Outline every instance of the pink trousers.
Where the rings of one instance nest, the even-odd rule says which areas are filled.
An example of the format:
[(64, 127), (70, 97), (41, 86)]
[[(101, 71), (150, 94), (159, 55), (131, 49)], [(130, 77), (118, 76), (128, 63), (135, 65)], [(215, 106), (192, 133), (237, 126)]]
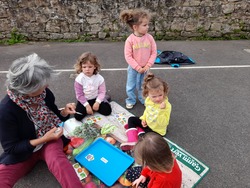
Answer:
[(28, 159), (26, 161), (15, 164), (9, 165), (0, 164), (0, 188), (12, 188), (17, 181), (22, 177), (31, 171), (38, 161), (41, 160), (45, 161), (50, 171), (56, 178), (63, 188), (81, 188), (83, 187), (78, 177), (71, 164), (67, 158), (63, 151), (63, 144), (61, 139), (50, 142), (46, 144), (38, 151), (32, 154), (32, 156)]

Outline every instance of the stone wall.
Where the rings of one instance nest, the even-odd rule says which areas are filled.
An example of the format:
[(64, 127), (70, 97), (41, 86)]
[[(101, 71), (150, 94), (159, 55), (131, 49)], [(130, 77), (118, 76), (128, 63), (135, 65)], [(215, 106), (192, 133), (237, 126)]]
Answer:
[(235, 38), (250, 39), (250, 0), (49, 0), (0, 0), (0, 40), (10, 38), (14, 28), (19, 33), (27, 37), (27, 40), (33, 40), (37, 41), (46, 40), (97, 40), (101, 39), (110, 40), (123, 40), (131, 32), (126, 25), (122, 24), (119, 19), (119, 12), (124, 9), (144, 7), (152, 12), (153, 16), (150, 28), (150, 33), (153, 34), (156, 40), (193, 39), (227, 38), (231, 39)]

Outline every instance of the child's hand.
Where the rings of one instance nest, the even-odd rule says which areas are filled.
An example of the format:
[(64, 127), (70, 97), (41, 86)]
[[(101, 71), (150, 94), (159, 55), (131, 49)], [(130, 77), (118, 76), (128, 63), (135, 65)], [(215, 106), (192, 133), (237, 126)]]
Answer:
[(146, 177), (145, 177), (142, 175), (132, 183), (133, 188), (135, 186), (137, 188), (142, 181), (143, 184), (146, 180)]
[(161, 110), (162, 109), (165, 109), (166, 107), (166, 103), (163, 101), (160, 105)]
[(97, 102), (95, 102), (93, 106), (93, 110), (96, 111), (100, 110), (99, 109), (100, 104)]
[(150, 68), (150, 67), (146, 65), (147, 66), (143, 67), (144, 73), (148, 71)]
[(143, 127), (147, 127), (147, 124), (145, 120), (142, 120), (141, 123)]
[(88, 114), (92, 115), (93, 113), (92, 107), (88, 104), (86, 107), (87, 114)]
[(144, 73), (144, 68), (139, 68), (138, 71), (140, 74)]

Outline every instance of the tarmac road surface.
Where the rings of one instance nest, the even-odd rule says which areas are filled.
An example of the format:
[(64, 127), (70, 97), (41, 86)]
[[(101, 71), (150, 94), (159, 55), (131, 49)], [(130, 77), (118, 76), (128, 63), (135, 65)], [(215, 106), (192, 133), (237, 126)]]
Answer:
[[(250, 88), (250, 40), (240, 40), (238, 41), (157, 41), (158, 50), (172, 50), (179, 51), (189, 56), (197, 62), (193, 65), (181, 65), (180, 68), (172, 68), (168, 65), (154, 65), (152, 71), (170, 84), (170, 89), (169, 100), (172, 105), (172, 112), (170, 120), (169, 131), (166, 137), (177, 144), (210, 167), (210, 171), (204, 179), (199, 183), (197, 187), (202, 188), (217, 188), (222, 187), (229, 188), (233, 188), (237, 187), (241, 188), (250, 187), (250, 143), (250, 102), (249, 98)], [(85, 51), (90, 51), (96, 54), (101, 61), (102, 69), (101, 73), (105, 78), (108, 91), (113, 100), (125, 107), (124, 101), (126, 97), (125, 91), (126, 75), (126, 69), (127, 65), (124, 59), (123, 52), (123, 42), (100, 42), (78, 43), (63, 43), (42, 42), (38, 43), (20, 44), (10, 46), (0, 46), (0, 90), (1, 98), (6, 94), (4, 83), (9, 65), (15, 59), (29, 54), (35, 52), (50, 63), (61, 73), (56, 79), (51, 82), (50, 87), (56, 96), (56, 101), (59, 107), (63, 106), (67, 102), (74, 102), (75, 98), (73, 89), (74, 75), (73, 66), (78, 56)], [(55, 178), (51, 175), (44, 162), (37, 164), (33, 171), (16, 183), (15, 188), (56, 188), (60, 186)], [(130, 111), (137, 116), (141, 115), (143, 111), (143, 106), (139, 103)]]

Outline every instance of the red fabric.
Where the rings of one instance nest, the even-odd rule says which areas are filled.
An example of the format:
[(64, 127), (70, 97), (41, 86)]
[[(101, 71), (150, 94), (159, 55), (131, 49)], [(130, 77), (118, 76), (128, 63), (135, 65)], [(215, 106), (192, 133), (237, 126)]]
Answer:
[(171, 173), (156, 172), (152, 171), (148, 168), (147, 167), (142, 170), (141, 175), (146, 176), (144, 177), (150, 178), (149, 185), (148, 183), (148, 188), (179, 188), (181, 187), (182, 177), (182, 173), (178, 165), (176, 160), (174, 160), (174, 165)]
[(63, 144), (61, 139), (49, 142), (43, 146), (40, 150), (32, 154), (30, 158), (22, 162), (14, 164), (8, 165), (0, 164), (0, 188), (9, 188), (13, 187), (16, 182), (22, 177), (32, 170), (37, 162), (41, 160), (45, 161), (50, 171), (55, 177), (63, 188), (81, 188), (82, 185), (73, 167), (67, 158), (63, 151)]

